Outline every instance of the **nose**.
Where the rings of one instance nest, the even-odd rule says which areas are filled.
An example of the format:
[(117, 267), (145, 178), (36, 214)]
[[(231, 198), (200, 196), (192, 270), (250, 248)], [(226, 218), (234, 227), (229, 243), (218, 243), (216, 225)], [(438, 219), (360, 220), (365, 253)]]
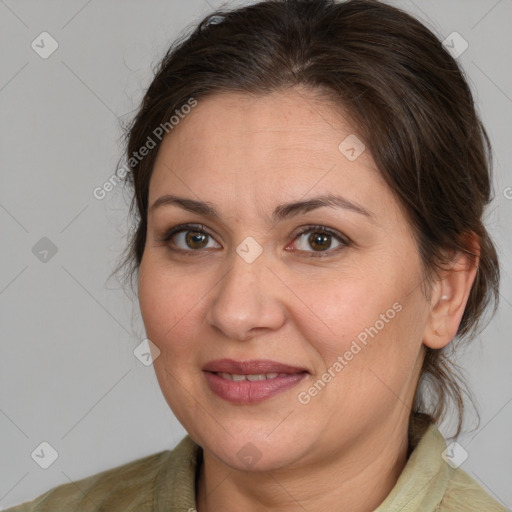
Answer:
[(208, 324), (217, 329), (230, 339), (242, 341), (252, 339), (256, 334), (279, 329), (286, 321), (285, 307), (279, 297), (280, 289), (279, 282), (267, 266), (267, 261), (263, 254), (250, 264), (235, 253), (231, 259), (231, 265), (217, 287), (212, 290), (213, 296), (206, 317)]

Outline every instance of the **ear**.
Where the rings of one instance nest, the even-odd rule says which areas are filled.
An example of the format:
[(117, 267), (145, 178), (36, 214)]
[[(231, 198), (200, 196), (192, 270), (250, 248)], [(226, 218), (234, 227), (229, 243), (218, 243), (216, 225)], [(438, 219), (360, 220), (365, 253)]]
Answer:
[(472, 233), (468, 237), (468, 242), (469, 253), (460, 251), (456, 252), (443, 269), (439, 271), (437, 280), (432, 286), (430, 301), (431, 308), (423, 339), (423, 344), (432, 349), (440, 349), (449, 344), (455, 337), (467, 303), (472, 286), (476, 276), (479, 262), (480, 245), (476, 234)]

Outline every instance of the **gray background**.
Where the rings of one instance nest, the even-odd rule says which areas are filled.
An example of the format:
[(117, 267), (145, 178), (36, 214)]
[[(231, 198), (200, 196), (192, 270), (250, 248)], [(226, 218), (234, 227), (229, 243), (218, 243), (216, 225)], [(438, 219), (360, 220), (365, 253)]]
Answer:
[[(1, 319), (0, 396), (0, 508), (5, 508), (37, 496), (52, 487), (174, 446), (185, 434), (162, 397), (151, 366), (144, 366), (132, 353), (145, 337), (137, 304), (124, 293), (117, 279), (107, 279), (124, 247), (127, 224), (127, 199), (119, 185), (101, 202), (91, 192), (113, 174), (121, 154), (120, 121), (130, 118), (151, 78), (151, 70), (172, 40), (187, 26), (196, 22), (222, 2), (214, 0), (118, 1), (26, 1), (0, 0), (0, 149), (1, 167), (0, 208), (1, 238), (0, 297)], [(494, 148), (496, 197), (485, 218), (496, 241), (503, 267), (501, 304), (496, 318), (460, 358), (479, 405), (481, 428), (458, 439), (469, 455), (462, 467), (507, 507), (512, 507), (512, 385), (510, 332), (512, 325), (511, 249), (512, 187), (510, 130), (512, 118), (511, 30), (512, 0), (407, 0), (392, 2), (422, 19), (442, 40), (456, 30), (470, 45), (459, 59), (465, 69)], [(59, 456), (48, 469), (42, 469), (30, 455), (45, 440), (57, 450)], [(48, 31), (60, 47), (44, 60), (30, 46), (42, 31)], [(57, 247), (56, 255), (40, 253), (48, 246), (45, 236)]]

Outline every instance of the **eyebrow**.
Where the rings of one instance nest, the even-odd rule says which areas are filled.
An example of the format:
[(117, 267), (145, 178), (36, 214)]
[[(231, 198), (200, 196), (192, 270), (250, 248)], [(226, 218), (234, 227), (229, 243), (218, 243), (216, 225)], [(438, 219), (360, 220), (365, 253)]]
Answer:
[[(276, 207), (271, 218), (272, 224), (282, 220), (323, 207), (340, 208), (346, 209), (370, 218), (374, 216), (369, 210), (358, 204), (340, 196), (336, 195), (323, 195), (306, 200), (282, 204)], [(209, 217), (220, 219), (221, 217), (215, 208), (211, 203), (170, 195), (164, 195), (154, 201), (150, 209), (150, 213), (163, 206), (174, 205), (190, 212)]]

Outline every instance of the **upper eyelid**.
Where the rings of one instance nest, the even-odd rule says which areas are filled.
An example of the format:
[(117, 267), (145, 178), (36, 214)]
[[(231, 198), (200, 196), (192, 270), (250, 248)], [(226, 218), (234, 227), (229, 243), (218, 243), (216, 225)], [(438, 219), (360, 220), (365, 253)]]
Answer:
[(163, 242), (168, 241), (174, 236), (180, 233), (188, 231), (193, 231), (202, 232), (206, 234), (212, 238), (218, 243), (215, 236), (202, 224), (188, 223), (179, 224), (170, 228), (165, 230), (159, 240)]
[[(319, 225), (315, 226), (307, 226), (299, 231), (299, 232), (295, 234), (292, 241), (295, 241), (298, 237), (311, 232), (318, 232), (323, 233), (338, 239), (341, 244), (346, 247), (352, 245), (352, 240), (347, 236), (335, 229), (327, 226), (322, 226)], [(327, 254), (336, 252), (337, 248), (325, 251), (301, 251), (304, 252), (311, 253), (311, 255), (315, 255)]]

